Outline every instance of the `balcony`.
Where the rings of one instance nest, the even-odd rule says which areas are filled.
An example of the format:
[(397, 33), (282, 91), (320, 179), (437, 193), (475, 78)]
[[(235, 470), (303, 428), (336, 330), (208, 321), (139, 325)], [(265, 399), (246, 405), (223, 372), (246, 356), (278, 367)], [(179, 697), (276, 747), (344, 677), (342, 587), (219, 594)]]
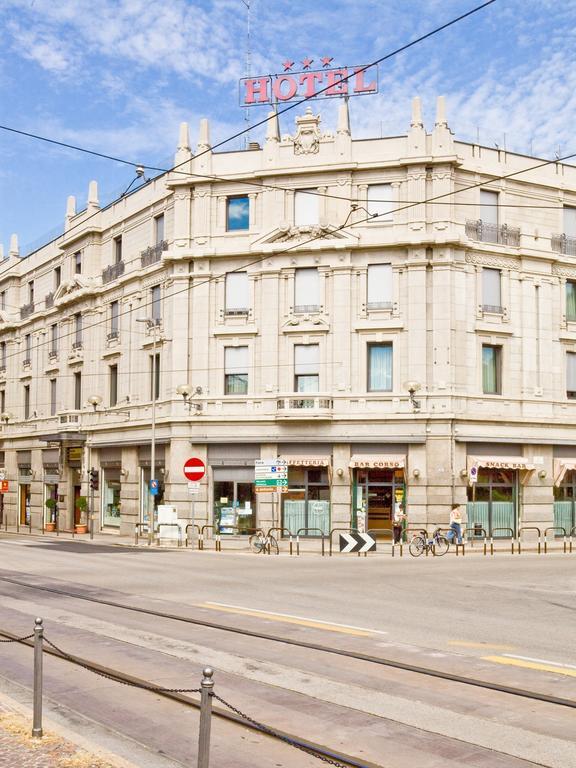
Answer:
[(153, 246), (151, 246), (141, 252), (141, 265), (143, 269), (161, 260), (162, 253), (168, 248), (168, 244), (166, 240), (163, 240)]
[(515, 247), (520, 246), (520, 229), (515, 227), (511, 227), (506, 224), (500, 225), (493, 224), (479, 220), (468, 220), (466, 223), (466, 236), (474, 240), (489, 243), (495, 243)]
[(482, 312), (484, 313), (502, 315), (504, 314), (504, 309), (502, 306), (494, 305), (482, 304)]
[(119, 339), (119, 331), (117, 330), (112, 330), (114, 331), (110, 331), (107, 335), (107, 340), (108, 342)]
[(247, 308), (237, 308), (235, 309), (227, 309), (223, 312), (225, 317), (248, 317), (250, 310)]
[(55, 349), (53, 349), (48, 352), (48, 357), (49, 361), (54, 361), (58, 359), (58, 351)]
[(313, 314), (318, 313), (322, 310), (320, 305), (297, 305), (293, 307), (293, 314)]
[(109, 266), (103, 270), (102, 275), (102, 279), (103, 285), (117, 279), (124, 274), (125, 270), (125, 264), (122, 260), (118, 262)]
[(20, 317), (22, 321), (27, 318), (34, 313), (34, 307), (35, 309), (34, 301), (28, 304), (21, 307), (20, 312)]
[(576, 237), (567, 236), (566, 234), (557, 234), (552, 236), (551, 241), (551, 246), (553, 251), (564, 255), (576, 256)]
[(75, 341), (72, 345), (72, 349), (74, 352), (78, 352), (82, 350), (83, 348), (83, 342), (81, 341)]
[(303, 420), (313, 420), (332, 419), (333, 402), (330, 397), (312, 396), (305, 397), (279, 397), (276, 402), (278, 419)]
[(23, 367), (28, 368), (31, 366), (31, 358), (25, 358), (23, 361)]
[(48, 294), (47, 294), (45, 298), (45, 309), (49, 309), (54, 307), (54, 293), (52, 292)]
[(69, 412), (71, 413), (63, 413), (59, 415), (58, 420), (60, 425), (72, 424), (76, 424), (80, 422), (81, 418), (80, 413), (75, 413)]

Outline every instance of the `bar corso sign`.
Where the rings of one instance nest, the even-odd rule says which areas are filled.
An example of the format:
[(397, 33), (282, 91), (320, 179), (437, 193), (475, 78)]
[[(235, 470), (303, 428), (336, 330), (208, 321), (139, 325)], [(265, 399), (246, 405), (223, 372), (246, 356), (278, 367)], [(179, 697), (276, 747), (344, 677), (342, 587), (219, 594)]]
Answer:
[(332, 57), (323, 57), (321, 61), (323, 69), (312, 69), (313, 59), (307, 58), (302, 61), (302, 71), (293, 72), (294, 62), (290, 60), (283, 62), (283, 74), (273, 74), (256, 77), (242, 78), (240, 82), (240, 106), (253, 106), (278, 103), (304, 99), (374, 94), (378, 92), (378, 66), (330, 67)]

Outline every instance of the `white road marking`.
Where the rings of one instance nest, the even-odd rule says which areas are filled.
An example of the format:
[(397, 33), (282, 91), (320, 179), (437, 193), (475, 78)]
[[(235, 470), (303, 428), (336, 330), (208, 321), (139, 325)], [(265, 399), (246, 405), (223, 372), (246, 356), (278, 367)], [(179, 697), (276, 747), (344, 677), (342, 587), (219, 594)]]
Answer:
[(527, 661), (548, 665), (571, 669), (576, 670), (576, 665), (574, 665), (548, 660), (542, 659), (507, 653), (501, 655), (511, 658)]

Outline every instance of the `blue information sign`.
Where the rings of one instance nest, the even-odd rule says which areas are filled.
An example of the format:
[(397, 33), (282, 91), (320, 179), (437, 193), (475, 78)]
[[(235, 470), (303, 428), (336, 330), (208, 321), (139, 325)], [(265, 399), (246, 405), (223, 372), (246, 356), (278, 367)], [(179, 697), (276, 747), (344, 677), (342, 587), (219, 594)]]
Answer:
[(159, 486), (159, 482), (157, 479), (153, 479), (151, 480), (150, 481), (150, 494), (152, 495), (156, 495), (158, 494)]

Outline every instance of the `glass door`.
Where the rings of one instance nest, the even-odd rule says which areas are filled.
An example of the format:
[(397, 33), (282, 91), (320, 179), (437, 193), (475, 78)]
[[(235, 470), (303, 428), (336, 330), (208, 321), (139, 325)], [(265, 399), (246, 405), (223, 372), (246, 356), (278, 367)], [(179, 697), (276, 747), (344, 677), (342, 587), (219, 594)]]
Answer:
[(215, 532), (224, 535), (248, 535), (253, 533), (256, 525), (255, 500), (254, 484), (249, 482), (234, 480), (214, 480), (214, 524)]
[(468, 518), (467, 527), (481, 526), (489, 536), (496, 538), (509, 538), (516, 535), (517, 527), (517, 470), (487, 469), (481, 468), (478, 473), (478, 482), (473, 486), (468, 488), (468, 501), (467, 508)]
[[(560, 528), (564, 528), (568, 536), (576, 524), (575, 504), (576, 492), (576, 473), (573, 469), (566, 472), (560, 487), (554, 487), (554, 526)], [(563, 535), (558, 530), (556, 534)]]

